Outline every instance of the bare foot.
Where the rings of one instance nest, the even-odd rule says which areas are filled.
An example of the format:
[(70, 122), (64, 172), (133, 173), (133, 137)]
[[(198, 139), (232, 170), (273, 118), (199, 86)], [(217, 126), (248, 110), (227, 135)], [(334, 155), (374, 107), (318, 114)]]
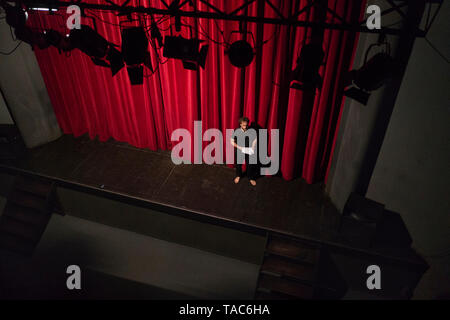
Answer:
[(240, 179), (240, 177), (236, 177), (234, 180), (235, 184), (239, 183)]
[(254, 187), (256, 185), (256, 181), (254, 180), (250, 180), (250, 182)]

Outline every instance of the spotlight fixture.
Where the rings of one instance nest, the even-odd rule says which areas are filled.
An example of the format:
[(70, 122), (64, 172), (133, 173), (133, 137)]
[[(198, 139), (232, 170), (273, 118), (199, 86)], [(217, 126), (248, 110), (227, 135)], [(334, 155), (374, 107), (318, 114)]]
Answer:
[(109, 61), (110, 67), (112, 72), (112, 76), (113, 76), (119, 72), (124, 65), (122, 54), (119, 50), (117, 50), (114, 46), (110, 44), (110, 46), (108, 52), (106, 56), (106, 60)]
[(50, 45), (50, 44), (47, 39), (46, 40), (45, 34), (40, 32), (41, 33), (33, 33), (33, 42), (32, 46), (35, 45), (40, 49), (45, 49), (49, 47)]
[[(28, 17), (28, 14), (20, 5), (12, 6), (2, 0), (2, 5), (6, 13), (6, 20), (9, 25), (14, 28), (14, 33), (17, 39), (29, 44), (34, 51), (34, 45), (41, 49), (48, 48), (51, 44), (61, 50), (67, 51), (71, 49), (69, 41), (66, 39), (62, 40), (62, 36), (57, 31), (51, 30), (48, 32), (36, 32), (25, 25)], [(31, 8), (34, 10), (43, 9), (45, 8)], [(58, 9), (50, 9), (54, 11)]]
[(238, 40), (231, 44), (230, 48), (226, 52), (232, 65), (238, 67), (243, 68), (249, 65), (253, 61), (254, 55), (253, 49), (251, 45), (247, 41), (243, 40)]
[(181, 36), (165, 36), (164, 43), (163, 56), (167, 58), (181, 59), (185, 69), (194, 70), (198, 70), (198, 66), (204, 69), (209, 46), (204, 44), (200, 49), (200, 43), (204, 41), (195, 38), (189, 39), (184, 38)]
[(301, 90), (312, 90), (316, 88), (321, 88), (322, 80), (319, 74), (319, 69), (323, 62), (324, 56), (324, 52), (320, 44), (309, 43), (302, 47), (300, 55), (297, 60), (296, 68), (292, 71), (291, 82), (291, 88)]
[(5, 11), (6, 15), (6, 20), (10, 27), (14, 27), (14, 33), (16, 38), (28, 44), (33, 48), (34, 45), (38, 45), (39, 48), (47, 48), (49, 45), (43, 37), (43, 35), (33, 31), (33, 30), (25, 25), (28, 18), (28, 14), (21, 6), (16, 3), (16, 6), (13, 6), (3, 1), (2, 0), (1, 4)]
[[(228, 55), (229, 60), (232, 65), (240, 68), (244, 68), (251, 64), (254, 58), (255, 54), (254, 48), (252, 46), (246, 39), (241, 39), (234, 42), (230, 45), (230, 41), (227, 41), (227, 48), (225, 51), (225, 55)], [(230, 37), (235, 33), (239, 34), (244, 35), (250, 34), (253, 40), (254, 45), (255, 44), (255, 40), (253, 36), (253, 33), (249, 31), (245, 32), (242, 22), (240, 22), (239, 27), (239, 31), (235, 30), (230, 33)]]
[(73, 45), (84, 53), (91, 57), (101, 58), (105, 56), (108, 46), (108, 41), (105, 39), (89, 26), (87, 25), (81, 25), (81, 29), (72, 29), (70, 32), (70, 39)]
[(30, 45), (32, 49), (33, 50), (34, 50), (34, 46), (36, 46), (41, 49), (45, 49), (49, 47), (51, 45), (50, 44), (47, 40), (44, 33), (36, 32), (35, 32), (30, 28), (26, 26), (23, 27), (14, 29), (14, 33), (16, 38)]
[[(353, 70), (348, 73), (349, 81), (352, 85), (344, 91), (344, 95), (355, 100), (364, 105), (366, 105), (370, 96), (370, 92), (379, 88), (395, 73), (396, 65), (389, 53), (389, 43), (377, 43), (370, 46), (366, 52), (365, 61), (362, 67), (357, 70)], [(367, 59), (370, 49), (375, 46), (379, 46), (385, 44), (386, 46), (386, 50), (378, 53), (368, 60)]]
[(141, 84), (143, 83), (143, 65), (144, 65), (153, 72), (150, 57), (150, 55), (147, 49), (148, 47), (148, 41), (145, 30), (141, 27), (132, 27), (122, 29), (122, 54), (127, 67), (128, 76), (132, 85)]
[(57, 47), (61, 41), (62, 37), (62, 35), (58, 32), (54, 30), (50, 29), (51, 30), (46, 31), (44, 35), (45, 35), (45, 38), (49, 44), (54, 46)]
[(110, 43), (89, 26), (83, 24), (80, 29), (72, 29), (68, 38), (72, 47), (77, 48), (84, 53), (91, 57), (91, 60), (97, 65), (111, 68), (113, 77), (124, 65), (120, 52), (114, 48), (114, 45)]
[(12, 6), (8, 4), (5, 2), (3, 5), (4, 9), (6, 13), (6, 21), (10, 26), (15, 28), (16, 29), (20, 29), (25, 27), (26, 20), (28, 19), (28, 14), (22, 7), (17, 4), (15, 5), (17, 6)]

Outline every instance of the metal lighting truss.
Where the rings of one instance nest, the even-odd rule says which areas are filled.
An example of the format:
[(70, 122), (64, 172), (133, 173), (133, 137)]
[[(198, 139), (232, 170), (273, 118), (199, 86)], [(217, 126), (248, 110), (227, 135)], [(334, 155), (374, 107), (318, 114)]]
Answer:
[[(133, 6), (129, 5), (130, 0), (124, 0), (120, 5), (119, 0), (104, 0), (104, 4), (95, 4), (86, 2), (82, 0), (69, 1), (45, 0), (11, 0), (7, 2), (21, 3), (30, 8), (47, 6), (53, 8), (66, 7), (75, 4), (82, 9), (99, 10), (106, 10), (120, 14), (138, 13), (179, 17), (188, 17), (219, 20), (223, 20), (291, 26), (296, 27), (311, 27), (369, 33), (380, 33), (397, 35), (405, 31), (400, 28), (383, 27), (379, 29), (368, 29), (366, 25), (366, 19), (357, 23), (348, 21), (329, 6), (327, 0), (311, 0), (296, 12), (289, 16), (285, 15), (273, 4), (273, 0), (248, 0), (228, 12), (223, 11), (215, 6), (209, 0), (157, 0), (141, 1), (146, 5)], [(417, 37), (425, 37), (442, 4), (443, 0), (384, 0), (385, 4), (390, 7), (381, 12), (382, 17), (396, 11), (400, 19), (405, 19), (406, 15), (402, 9), (408, 10), (410, 1), (423, 1), (426, 5), (426, 19), (423, 26), (410, 31)], [(298, 18), (305, 12), (315, 6), (323, 7), (328, 14), (327, 21), (319, 22), (306, 21)], [(275, 14), (276, 18), (254, 15), (249, 15), (246, 9), (256, 1), (272, 9)], [(201, 10), (197, 9), (201, 2), (207, 9)], [(159, 7), (154, 6), (159, 3)]]

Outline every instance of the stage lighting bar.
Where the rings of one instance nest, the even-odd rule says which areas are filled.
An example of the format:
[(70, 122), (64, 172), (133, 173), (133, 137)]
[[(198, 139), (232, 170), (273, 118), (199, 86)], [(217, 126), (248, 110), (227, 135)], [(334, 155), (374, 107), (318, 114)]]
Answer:
[(36, 7), (32, 7), (34, 8), (29, 8), (30, 10), (39, 11), (49, 11), (56, 12), (59, 10), (55, 8)]
[[(75, 4), (79, 6), (81, 10), (97, 10), (108, 11), (121, 14), (140, 13), (152, 15), (161, 15), (172, 16), (178, 21), (180, 17), (211, 19), (217, 20), (267, 24), (278, 25), (285, 25), (295, 27), (300, 27), (321, 28), (333, 30), (343, 30), (356, 32), (377, 33), (381, 33), (398, 35), (402, 33), (402, 29), (396, 28), (385, 27), (381, 29), (369, 29), (362, 23), (354, 23), (341, 19), (341, 23), (330, 23), (311, 21), (298, 20), (299, 12), (294, 13), (292, 17), (285, 17), (279, 14), (279, 17), (272, 18), (249, 14), (237, 14), (237, 12), (228, 12), (216, 9), (212, 11), (204, 10), (183, 10), (182, 7), (186, 4), (191, 2), (187, 0), (178, 5), (176, 0), (171, 8), (165, 1), (161, 2), (166, 5), (163, 8), (140, 5), (130, 5), (128, 0), (121, 5), (115, 4), (111, 1), (107, 0), (106, 3), (87, 3), (83, 1), (71, 1), (51, 0), (51, 6), (62, 8)], [(40, 0), (11, 0), (10, 2), (22, 3), (32, 8), (49, 7)], [(412, 31), (415, 37), (425, 37), (426, 31), (418, 29)], [(250, 5), (254, 1), (246, 1), (240, 9), (241, 10)], [(392, 9), (387, 9), (380, 14), (385, 15)], [(201, 0), (206, 4), (210, 0)], [(334, 13), (332, 9), (329, 10)], [(179, 29), (179, 22), (177, 24)]]

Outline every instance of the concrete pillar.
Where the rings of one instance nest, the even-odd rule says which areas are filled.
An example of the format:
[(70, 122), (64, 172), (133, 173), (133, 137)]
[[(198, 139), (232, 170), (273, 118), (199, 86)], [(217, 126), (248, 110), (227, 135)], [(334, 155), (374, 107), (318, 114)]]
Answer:
[[(22, 43), (11, 55), (2, 55), (0, 61), (0, 86), (4, 94), (4, 97), (12, 113), (12, 117), (20, 131), (27, 147), (30, 148), (47, 143), (56, 139), (62, 135), (52, 107), (35, 55), (28, 44)], [(0, 21), (0, 51), (4, 52), (8, 52), (14, 48), (18, 43), (18, 41), (13, 41), (9, 25), (6, 22), (6, 18)], [(5, 107), (2, 100), (0, 108), (0, 112), (2, 121), (12, 121), (6, 114)]]

